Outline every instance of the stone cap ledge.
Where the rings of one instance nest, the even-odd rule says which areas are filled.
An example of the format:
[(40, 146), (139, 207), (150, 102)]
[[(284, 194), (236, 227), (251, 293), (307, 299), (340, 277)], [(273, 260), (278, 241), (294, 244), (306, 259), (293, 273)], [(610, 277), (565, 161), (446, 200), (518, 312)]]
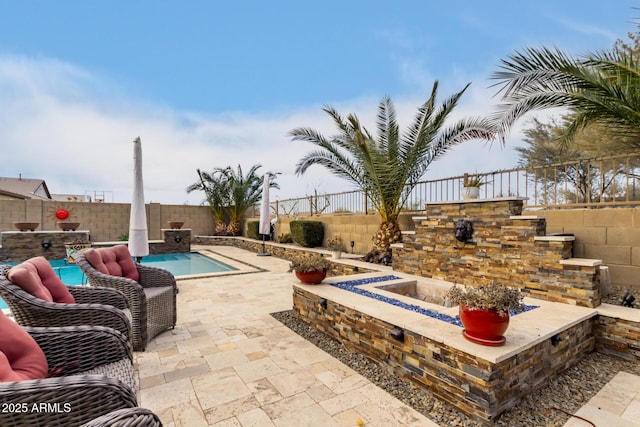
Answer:
[(589, 267), (594, 267), (602, 265), (603, 261), (599, 259), (576, 258), (569, 258), (567, 259), (560, 260), (559, 264), (570, 265), (582, 266)]
[(404, 231), (401, 231), (401, 234), (406, 235), (404, 234), (409, 235), (415, 235), (416, 233), (416, 231), (414, 230), (408, 230)]
[(511, 220), (533, 220), (546, 219), (546, 216), (530, 215), (512, 215), (508, 218)]
[(535, 236), (533, 241), (556, 241), (560, 242), (565, 241), (575, 241), (575, 236)]

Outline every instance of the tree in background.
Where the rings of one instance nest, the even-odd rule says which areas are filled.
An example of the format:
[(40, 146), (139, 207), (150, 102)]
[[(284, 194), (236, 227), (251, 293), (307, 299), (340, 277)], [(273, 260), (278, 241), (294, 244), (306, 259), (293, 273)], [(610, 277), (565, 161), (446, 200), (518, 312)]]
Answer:
[(374, 237), (374, 249), (390, 257), (390, 244), (403, 241), (397, 219), (407, 198), (430, 164), (455, 144), (474, 139), (492, 140), (495, 132), (490, 120), (479, 118), (462, 119), (450, 124), (444, 123), (455, 108), (469, 84), (439, 105), (436, 103), (438, 83), (436, 80), (429, 98), (419, 109), (410, 127), (401, 136), (396, 117), (395, 108), (390, 98), (386, 97), (379, 103), (376, 123), (377, 133), (375, 137), (363, 126), (355, 114), (348, 115), (346, 120), (333, 108), (328, 106), (323, 109), (333, 120), (338, 130), (338, 134), (328, 138), (311, 128), (296, 128), (288, 133), (295, 140), (313, 143), (318, 149), (307, 154), (296, 164), (296, 173), (301, 176), (312, 165), (321, 165), (333, 174), (346, 179), (364, 191), (381, 218), (381, 224)]
[[(235, 170), (230, 166), (223, 168), (216, 168), (210, 173), (197, 170), (199, 180), (188, 187), (186, 192), (203, 191), (206, 197), (206, 201), (210, 207), (216, 224), (215, 235), (238, 235), (240, 231), (240, 223), (247, 210), (261, 200), (264, 177), (256, 174), (261, 165), (257, 164), (252, 166), (245, 177), (239, 164)], [(270, 179), (270, 188), (280, 188), (275, 179)], [(275, 177), (275, 174), (268, 172), (269, 176)]]
[[(625, 154), (640, 149), (636, 119), (628, 109), (637, 108), (640, 104), (636, 99), (639, 81), (637, 59), (640, 54), (640, 33), (628, 33), (629, 41), (617, 40), (610, 53), (588, 55), (580, 60), (570, 59), (560, 51), (528, 50), (528, 55), (518, 54), (503, 62), (503, 71), (494, 76), (502, 80), (505, 102), (502, 106), (504, 129), (508, 128), (519, 117), (533, 109), (563, 106), (569, 106), (569, 112), (545, 123), (534, 118), (532, 126), (524, 130), (526, 147), (516, 148), (520, 157), (519, 166), (541, 167), (553, 164), (565, 164), (559, 167), (549, 167), (535, 174), (534, 181), (543, 188), (538, 194), (555, 194), (550, 187), (562, 188), (565, 200), (578, 203), (600, 200), (601, 194), (606, 198), (624, 198), (626, 190), (635, 200), (636, 184), (626, 182), (626, 172), (631, 165), (613, 159), (606, 162), (587, 160), (597, 157)], [(633, 66), (621, 74), (617, 69)]]
[(516, 121), (529, 112), (550, 108), (569, 108), (567, 128), (560, 141), (566, 145), (582, 130), (591, 125), (597, 124), (607, 135), (625, 137), (630, 145), (626, 149), (640, 150), (640, 65), (638, 56), (620, 49), (590, 53), (579, 58), (573, 58), (558, 49), (538, 48), (528, 48), (521, 52), (517, 52), (501, 62), (501, 70), (493, 74), (502, 97), (496, 119), (506, 134)]

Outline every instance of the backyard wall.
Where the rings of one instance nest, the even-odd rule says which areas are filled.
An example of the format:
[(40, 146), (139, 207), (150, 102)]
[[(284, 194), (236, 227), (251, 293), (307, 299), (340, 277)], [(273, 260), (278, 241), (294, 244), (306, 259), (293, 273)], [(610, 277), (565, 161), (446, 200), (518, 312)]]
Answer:
[[(128, 233), (129, 226), (130, 204), (116, 203), (60, 202), (54, 202), (35, 200), (0, 200), (0, 231), (16, 231), (13, 222), (19, 221), (32, 221), (41, 223), (36, 231), (51, 231), (58, 230), (54, 214), (56, 209), (67, 209), (70, 213), (69, 221), (80, 222), (79, 230), (88, 231), (93, 242), (111, 241), (118, 241), (123, 234)], [(162, 205), (158, 203), (151, 203), (146, 205), (148, 231), (150, 240), (163, 240), (162, 229), (167, 229), (169, 220), (184, 221), (183, 228), (188, 228), (192, 230), (191, 235), (213, 235), (214, 221), (208, 206), (174, 205)]]
[[(613, 286), (640, 291), (640, 208), (616, 208), (527, 211), (526, 206), (523, 215), (536, 215), (546, 217), (547, 233), (573, 233), (575, 237), (573, 257), (601, 259), (608, 266)], [(122, 234), (128, 232), (130, 205), (117, 203), (50, 202), (35, 200), (0, 200), (0, 231), (14, 231), (13, 221), (40, 221), (39, 231), (57, 230), (52, 212), (61, 207), (72, 213), (70, 220), (80, 222), (79, 230), (88, 230), (92, 241), (117, 241)], [(168, 228), (167, 221), (172, 220), (185, 221), (184, 228), (192, 229), (191, 236), (212, 235), (214, 231), (214, 222), (208, 206), (166, 205), (152, 203), (147, 205), (147, 216), (150, 240), (162, 239), (162, 228)], [(337, 214), (297, 218), (319, 220), (325, 223), (325, 240), (338, 233), (351, 252), (350, 241), (354, 241), (354, 252), (364, 254), (370, 250), (372, 238), (379, 224), (378, 214)], [(297, 217), (281, 215), (276, 226), (276, 236), (289, 232), (289, 223)], [(400, 225), (402, 230), (414, 230), (412, 216), (421, 216), (425, 213), (401, 214)], [(247, 220), (259, 220), (256, 216)]]
[(547, 233), (573, 233), (576, 237), (573, 257), (584, 258), (602, 259), (604, 264), (608, 266), (613, 286), (640, 290), (640, 208), (604, 208), (602, 209), (577, 209), (563, 210), (525, 211), (523, 215), (534, 214), (546, 217), (547, 227)]
[[(522, 215), (534, 215), (546, 218), (546, 234), (559, 233), (574, 233), (573, 257), (580, 258), (601, 259), (608, 266), (612, 285), (638, 292), (640, 288), (640, 208), (567, 209), (563, 210), (527, 210), (526, 205)], [(276, 236), (290, 232), (289, 223), (294, 219), (322, 221), (325, 225), (325, 242), (335, 234), (339, 234), (350, 252), (349, 241), (355, 241), (354, 252), (364, 254), (371, 249), (372, 237), (379, 224), (379, 216), (375, 214), (337, 214), (308, 217), (280, 216), (276, 226)], [(425, 216), (424, 212), (400, 215), (400, 226), (403, 231), (415, 231), (411, 217)], [(247, 220), (259, 220), (259, 218), (250, 218)]]

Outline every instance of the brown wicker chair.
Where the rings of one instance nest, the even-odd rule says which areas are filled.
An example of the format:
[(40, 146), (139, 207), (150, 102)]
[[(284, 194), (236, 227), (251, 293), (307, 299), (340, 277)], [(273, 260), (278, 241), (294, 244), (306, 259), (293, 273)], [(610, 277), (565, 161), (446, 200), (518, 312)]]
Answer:
[(145, 408), (135, 407), (136, 408), (121, 409), (102, 416), (82, 425), (81, 427), (162, 427), (163, 425), (157, 415)]
[(79, 326), (55, 328), (24, 328), (35, 340), (45, 354), (49, 367), (61, 367), (60, 376), (41, 379), (7, 382), (0, 382), (0, 425), (4, 427), (41, 426), (77, 426), (119, 409), (135, 407), (137, 405), (133, 372), (131, 345), (121, 333), (112, 329), (98, 326)]
[(76, 304), (64, 304), (53, 302), (49, 302), (33, 296), (6, 278), (6, 273), (11, 266), (0, 265), (0, 296), (7, 304), (16, 322), (24, 327), (49, 327), (91, 325), (109, 327), (119, 331), (131, 340), (131, 316), (126, 297), (120, 292), (114, 289), (106, 288), (74, 286), (66, 286), (76, 300)]
[(133, 347), (135, 351), (144, 351), (149, 340), (163, 332), (174, 328), (176, 323), (176, 295), (177, 291), (176, 280), (172, 273), (166, 270), (135, 263), (135, 267), (139, 275), (139, 281), (124, 277), (106, 274), (96, 269), (88, 260), (86, 256), (89, 251), (96, 251), (107, 250), (112, 248), (103, 248), (99, 249), (89, 249), (82, 251), (76, 255), (76, 263), (86, 275), (90, 284), (94, 286), (113, 288), (119, 290), (126, 296), (132, 317), (132, 329)]

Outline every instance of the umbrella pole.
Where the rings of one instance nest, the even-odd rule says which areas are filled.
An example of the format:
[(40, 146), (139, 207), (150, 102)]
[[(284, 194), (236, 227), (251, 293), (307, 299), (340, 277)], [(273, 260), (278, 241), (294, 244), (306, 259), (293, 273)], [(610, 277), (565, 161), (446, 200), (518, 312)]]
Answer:
[(272, 254), (266, 253), (265, 248), (265, 236), (266, 235), (262, 234), (262, 252), (258, 253), (257, 256), (269, 256)]

